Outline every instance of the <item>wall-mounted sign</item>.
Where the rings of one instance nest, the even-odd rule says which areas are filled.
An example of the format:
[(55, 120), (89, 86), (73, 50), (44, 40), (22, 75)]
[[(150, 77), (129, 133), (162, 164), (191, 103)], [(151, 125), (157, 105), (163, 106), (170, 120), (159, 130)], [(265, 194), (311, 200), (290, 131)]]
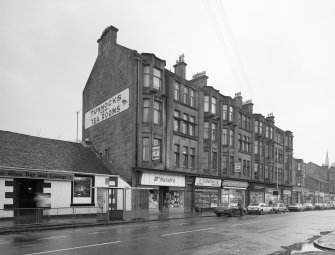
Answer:
[(221, 187), (221, 183), (222, 181), (218, 179), (202, 178), (196, 177), (195, 182), (195, 186), (214, 187)]
[(235, 163), (235, 172), (241, 172), (241, 163)]
[(109, 99), (104, 102), (98, 106), (92, 109), (85, 113), (85, 129), (86, 129), (99, 123), (100, 122), (109, 118), (116, 115), (121, 112), (128, 109), (129, 107), (129, 87), (121, 92)]
[(159, 160), (160, 158), (160, 146), (153, 146), (152, 149), (152, 160)]
[(224, 180), (222, 184), (223, 187), (231, 187), (246, 188), (248, 187), (248, 183), (246, 182), (240, 182), (236, 181)]
[(185, 176), (176, 175), (172, 175), (156, 173), (144, 172), (141, 177), (141, 185), (145, 185), (164, 186), (170, 186), (185, 187)]
[(0, 177), (22, 178), (42, 179), (52, 180), (69, 181), (73, 181), (73, 174), (62, 173), (56, 172), (50, 172), (36, 171), (16, 170), (2, 170), (1, 168), (0, 173)]
[(109, 177), (109, 187), (117, 187), (118, 185), (118, 177)]
[(291, 190), (283, 190), (283, 195), (287, 195), (291, 196)]

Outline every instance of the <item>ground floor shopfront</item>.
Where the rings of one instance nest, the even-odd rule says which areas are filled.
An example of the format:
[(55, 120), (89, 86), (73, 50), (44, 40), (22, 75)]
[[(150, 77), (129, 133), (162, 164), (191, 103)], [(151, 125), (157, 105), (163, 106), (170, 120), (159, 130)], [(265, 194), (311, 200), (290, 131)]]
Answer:
[(207, 211), (211, 211), (216, 207), (223, 203), (238, 203), (239, 200), (246, 207), (252, 202), (263, 202), (267, 204), (274, 203), (279, 201), (288, 204), (292, 204), (292, 187), (286, 186), (279, 186), (277, 195), (275, 186), (255, 183), (250, 183), (246, 181), (229, 180), (225, 179), (200, 177), (170, 173), (160, 171), (144, 170), (140, 170), (138, 176), (138, 187), (145, 189), (143, 201), (148, 200), (149, 210), (149, 214), (170, 213), (168, 214), (179, 213), (187, 213)]
[[(111, 185), (117, 185), (122, 182), (117, 176), (111, 176), (99, 174), (80, 173), (44, 170), (5, 168), (1, 168), (0, 173), (0, 218), (6, 218), (25, 214), (30, 214), (38, 208), (49, 208), (48, 213), (50, 215), (63, 212), (66, 213), (65, 208), (77, 207), (96, 207), (97, 197), (93, 186), (100, 186), (107, 187)], [(58, 208), (64, 208), (61, 210), (55, 210)]]

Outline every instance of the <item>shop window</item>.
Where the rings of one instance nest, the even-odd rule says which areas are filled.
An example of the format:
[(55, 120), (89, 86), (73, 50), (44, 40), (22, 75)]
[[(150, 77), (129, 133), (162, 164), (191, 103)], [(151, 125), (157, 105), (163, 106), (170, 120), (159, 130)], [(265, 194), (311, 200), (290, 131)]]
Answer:
[(149, 209), (159, 209), (159, 190), (149, 190)]
[(75, 176), (73, 180), (73, 204), (91, 204), (93, 199), (92, 192), (92, 187), (93, 181), (92, 177), (76, 176)]
[(218, 189), (206, 189), (196, 188), (195, 191), (195, 207), (198, 208), (210, 208), (217, 207), (218, 205)]
[(184, 191), (180, 190), (171, 190), (169, 191), (164, 191), (163, 198), (164, 196), (164, 200), (163, 207), (166, 208), (180, 208), (184, 207)]

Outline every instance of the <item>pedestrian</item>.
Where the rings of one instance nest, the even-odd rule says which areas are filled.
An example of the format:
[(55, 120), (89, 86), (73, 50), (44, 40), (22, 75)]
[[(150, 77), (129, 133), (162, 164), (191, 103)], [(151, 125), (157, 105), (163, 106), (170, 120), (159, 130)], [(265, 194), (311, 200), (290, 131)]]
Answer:
[(238, 204), (237, 204), (240, 216), (243, 216), (243, 205), (241, 200), (238, 200)]
[[(38, 223), (42, 223), (43, 216), (44, 214), (47, 216), (47, 220), (49, 220), (49, 208), (47, 203), (46, 198), (42, 193), (38, 192), (37, 192), (35, 196), (34, 200), (36, 204), (37, 212), (37, 219)], [(46, 211), (43, 213), (44, 209)]]

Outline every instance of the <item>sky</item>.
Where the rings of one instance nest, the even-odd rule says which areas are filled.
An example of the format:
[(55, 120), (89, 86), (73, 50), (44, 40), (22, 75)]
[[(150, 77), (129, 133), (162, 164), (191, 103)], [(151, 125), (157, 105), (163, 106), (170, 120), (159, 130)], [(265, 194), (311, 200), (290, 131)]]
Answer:
[(98, 49), (97, 40), (106, 26), (113, 25), (119, 29), (117, 43), (141, 53), (149, 52), (166, 61), (166, 68), (172, 70), (179, 55), (184, 54), (187, 65), (186, 78), (191, 79), (196, 72), (206, 71), (209, 85), (219, 90), (224, 95), (234, 97), (235, 93), (241, 92), (244, 101), (251, 99), (254, 104), (254, 112), (266, 116), (271, 112), (275, 117), (275, 125), (284, 130), (292, 130), (294, 137), (294, 157), (322, 165), (328, 152), (330, 162), (335, 162), (335, 28), (335, 1), (331, 0), (188, 0), (181, 1), (175, 0), (132, 0), (0, 0), (0, 130), (68, 141), (77, 141), (77, 119), (79, 124), (78, 138), (81, 138), (82, 93), (97, 56)]

